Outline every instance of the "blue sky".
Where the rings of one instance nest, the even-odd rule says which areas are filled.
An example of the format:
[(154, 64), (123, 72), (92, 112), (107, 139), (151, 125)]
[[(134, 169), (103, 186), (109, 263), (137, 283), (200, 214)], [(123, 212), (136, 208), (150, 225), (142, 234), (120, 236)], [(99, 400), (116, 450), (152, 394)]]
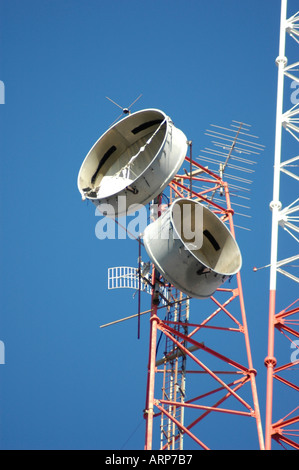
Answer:
[[(132, 291), (107, 291), (107, 267), (121, 265), (136, 266), (138, 252), (137, 243), (131, 240), (98, 240), (95, 235), (96, 216), (92, 204), (83, 203), (77, 188), (77, 175), (83, 159), (93, 144), (118, 116), (120, 110), (104, 97), (108, 96), (123, 106), (128, 106), (142, 92), (142, 97), (132, 109), (158, 108), (166, 112), (193, 143), (194, 156), (198, 155), (206, 142), (205, 130), (211, 123), (228, 127), (233, 119), (251, 124), (252, 131), (266, 148), (258, 163), (251, 191), (251, 220), (245, 222), (252, 231), (236, 230), (243, 257), (242, 277), (254, 365), (258, 371), (257, 382), (263, 421), (265, 412), (265, 359), (267, 352), (269, 270), (265, 269), (253, 274), (252, 267), (268, 265), (270, 256), (271, 213), (269, 209), (272, 191), (277, 72), (275, 61), (278, 54), (280, 1), (194, 0), (125, 1), (117, 0), (0, 0), (0, 79), (5, 83), (5, 104), (0, 107), (1, 140), (0, 255), (1, 300), (0, 339), (5, 345), (5, 365), (0, 365), (0, 448), (8, 449), (142, 449), (144, 444), (144, 426), (142, 414), (145, 403), (146, 371), (148, 355), (148, 319), (144, 316), (141, 323), (141, 339), (137, 341), (137, 324), (134, 320), (101, 330), (100, 325), (137, 312), (137, 301), (132, 298)], [(258, 448), (255, 430), (250, 423), (230, 441), (223, 432), (217, 438), (212, 427), (204, 434), (211, 448)], [(279, 277), (278, 310), (296, 299), (296, 284)], [(281, 196), (284, 206), (299, 196), (285, 177)], [(280, 258), (295, 254), (289, 241), (280, 246)], [(290, 64), (298, 59), (298, 46), (288, 41)], [(298, 150), (291, 139), (287, 139), (288, 158), (295, 156)], [(297, 11), (297, 0), (289, 0), (289, 16)], [(203, 308), (199, 301), (192, 301), (191, 314)], [(292, 92), (290, 81), (286, 86), (286, 104)], [(149, 298), (142, 297), (143, 310), (149, 309)]]

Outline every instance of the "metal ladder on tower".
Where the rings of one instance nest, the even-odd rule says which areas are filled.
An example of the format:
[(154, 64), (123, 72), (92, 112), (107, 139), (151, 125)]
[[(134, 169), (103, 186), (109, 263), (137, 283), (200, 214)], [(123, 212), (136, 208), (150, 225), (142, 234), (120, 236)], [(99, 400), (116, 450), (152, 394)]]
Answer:
[[(166, 336), (164, 355), (163, 359), (157, 361), (156, 365), (164, 367), (160, 370), (163, 374), (162, 389), (162, 399), (171, 402), (175, 402), (179, 401), (183, 403), (185, 399), (185, 385), (186, 355)], [(165, 404), (164, 409), (167, 413), (161, 413), (161, 435), (160, 448), (170, 450), (183, 450), (183, 435), (179, 426), (175, 423), (177, 422), (183, 425), (184, 421), (184, 407), (179, 407), (169, 404)], [(175, 328), (181, 331), (182, 333), (187, 334), (187, 329), (186, 324), (189, 318), (189, 300), (183, 293), (173, 289), (172, 294), (175, 300), (173, 304), (167, 308), (166, 318), (168, 322), (175, 322)], [(184, 325), (180, 325), (181, 321)]]

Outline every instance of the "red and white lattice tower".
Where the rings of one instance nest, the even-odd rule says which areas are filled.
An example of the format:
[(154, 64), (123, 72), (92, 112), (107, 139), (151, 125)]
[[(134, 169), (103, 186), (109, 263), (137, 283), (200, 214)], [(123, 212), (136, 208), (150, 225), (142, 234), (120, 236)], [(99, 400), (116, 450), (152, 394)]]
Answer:
[[(183, 442), (189, 448), (210, 449), (208, 433), (212, 430), (214, 442), (217, 437), (220, 445), (223, 432), (233, 440), (238, 435), (243, 437), (243, 449), (247, 446), (246, 429), (252, 425), (256, 430), (256, 447), (264, 450), (264, 442), (256, 383), (256, 371), (253, 366), (242, 285), (240, 272), (230, 283), (219, 288), (209, 300), (193, 299), (191, 309), (189, 297), (170, 286), (172, 301), (162, 309), (156, 302), (157, 283), (164, 285), (168, 282), (161, 277), (155, 278), (156, 269), (153, 264), (152, 278), (153, 283), (150, 325), (150, 337), (146, 402), (144, 417), (146, 422), (145, 450), (151, 450), (157, 434), (161, 435), (160, 448), (164, 450), (183, 449)], [(206, 148), (196, 162), (192, 157), (192, 145), (190, 141), (190, 156), (184, 160), (188, 166), (183, 174), (177, 174), (170, 184), (169, 204), (176, 198), (187, 198), (199, 201), (208, 207), (227, 225), (235, 237), (233, 205), (247, 207), (237, 202), (232, 204), (230, 192), (237, 200), (243, 189), (239, 185), (249, 181), (231, 173), (226, 176), (234, 181), (228, 184), (224, 177), (226, 170), (251, 172), (253, 161), (249, 158), (263, 151), (263, 146), (249, 141), (248, 125), (234, 122), (230, 128), (215, 126), (208, 134), (216, 140), (214, 149)], [(165, 347), (162, 351), (162, 357), (157, 356), (157, 340), (161, 341), (161, 334), (165, 339)], [(204, 161), (215, 167), (215, 172), (204, 165)], [(228, 420), (233, 417), (233, 424)]]
[[(142, 314), (150, 313), (150, 332), (145, 409), (145, 449), (150, 450), (157, 447), (167, 450), (187, 448), (211, 449), (211, 441), (220, 445), (224, 435), (234, 449), (234, 442), (247, 449), (252, 431), (256, 438), (256, 447), (264, 450), (264, 441), (256, 382), (256, 370), (253, 365), (240, 270), (242, 259), (235, 237), (235, 224), (236, 208), (246, 210), (247, 193), (244, 185), (251, 184), (247, 177), (253, 171), (254, 159), (264, 148), (251, 133), (249, 124), (233, 121), (229, 128), (214, 125), (206, 134), (213, 137), (212, 145), (202, 150), (202, 155), (193, 159), (192, 144), (164, 112), (156, 109), (147, 109), (132, 114), (110, 127), (94, 145), (84, 160), (78, 175), (78, 187), (83, 199), (90, 199), (109, 220), (146, 208), (149, 203), (152, 222), (146, 226), (142, 238), (138, 234), (139, 252), (138, 268), (120, 267), (109, 269), (109, 288), (135, 288), (138, 292), (138, 321)], [(180, 211), (184, 206), (190, 209), (188, 222), (193, 226), (191, 232), (201, 235), (202, 241), (185, 236), (185, 214)], [(151, 309), (140, 313), (140, 297), (143, 290), (151, 295)], [(196, 218), (197, 208), (201, 208), (202, 220)], [(179, 208), (179, 218), (174, 218), (175, 208)], [(147, 252), (142, 254), (143, 245)], [(154, 440), (158, 435), (159, 444)]]
[[(299, 258), (298, 249), (299, 237), (298, 214), (299, 210), (298, 185), (299, 177), (294, 167), (298, 167), (299, 157), (288, 153), (296, 147), (290, 145), (289, 138), (298, 146), (299, 138), (299, 102), (295, 103), (291, 109), (284, 109), (285, 81), (290, 79), (297, 87), (299, 82), (298, 73), (299, 61), (289, 65), (286, 56), (286, 41), (288, 35), (299, 44), (299, 11), (288, 19), (287, 12), (287, 0), (281, 0), (281, 14), (279, 56), (276, 61), (278, 69), (277, 105), (274, 168), (273, 199), (270, 205), (272, 212), (272, 226), (270, 279), (268, 354), (264, 362), (267, 368), (267, 392), (266, 415), (265, 444), (267, 450), (271, 449), (273, 440), (284, 446), (299, 450), (299, 432), (298, 428), (299, 418), (298, 394), (299, 390), (298, 373), (296, 378), (296, 364), (298, 371), (299, 343), (299, 322), (298, 318), (299, 308), (299, 298), (296, 299), (295, 287), (299, 282), (299, 278), (293, 268), (297, 266)], [(289, 176), (284, 188), (288, 199), (285, 206), (281, 201), (281, 173)], [(278, 272), (288, 279), (289, 283), (282, 286), (277, 279)], [(282, 296), (290, 299), (281, 311), (278, 305)], [(290, 250), (286, 258), (279, 259), (281, 250), (284, 254)], [(285, 354), (286, 344), (288, 348), (288, 356), (292, 359), (286, 360)], [(285, 339), (286, 343), (277, 342), (281, 337)], [(279, 387), (283, 387), (282, 394), (278, 396)], [(293, 188), (296, 200), (292, 201)], [(276, 386), (274, 390), (274, 381)]]

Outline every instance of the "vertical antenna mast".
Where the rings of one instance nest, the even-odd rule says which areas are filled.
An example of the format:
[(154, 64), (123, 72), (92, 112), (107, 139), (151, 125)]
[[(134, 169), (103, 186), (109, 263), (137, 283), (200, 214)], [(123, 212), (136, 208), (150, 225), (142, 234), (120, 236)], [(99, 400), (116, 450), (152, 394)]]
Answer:
[[(282, 147), (282, 126), (298, 141), (296, 134), (299, 130), (296, 117), (299, 113), (297, 104), (288, 112), (284, 113), (283, 107), (284, 93), (284, 79), (285, 75), (299, 82), (298, 78), (291, 74), (298, 63), (288, 66), (285, 55), (286, 43), (286, 31), (298, 42), (299, 12), (287, 20), (287, 0), (281, 0), (281, 7), (279, 55), (276, 61), (278, 68), (277, 102), (274, 167), (273, 192), (273, 199), (270, 204), (272, 213), (271, 252), (270, 275), (269, 311), (268, 354), (264, 362), (267, 368), (267, 392), (265, 442), (266, 450), (270, 450), (272, 437), (279, 442), (283, 441), (295, 448), (299, 449), (299, 445), (283, 436), (281, 429), (288, 425), (299, 421), (299, 416), (289, 419), (291, 415), (296, 409), (287, 414), (288, 420), (281, 419), (278, 426), (272, 423), (273, 399), (273, 378), (283, 381), (277, 374), (281, 370), (292, 367), (294, 363), (276, 368), (277, 361), (274, 355), (274, 342), (276, 329), (282, 330), (286, 328), (284, 317), (298, 313), (299, 308), (286, 309), (276, 316), (276, 304), (277, 270), (299, 283), (299, 278), (281, 270), (281, 266), (289, 262), (291, 258), (278, 262), (278, 228), (281, 224), (295, 239), (299, 241), (288, 229), (292, 229), (298, 232), (298, 227), (291, 222), (297, 221), (298, 217), (294, 216), (294, 212), (298, 211), (299, 206), (293, 206), (299, 199), (283, 210), (280, 200), (280, 172), (283, 171), (298, 180), (298, 178), (286, 169), (290, 160), (281, 163)], [(284, 379), (285, 384), (289, 385), (293, 390), (299, 391), (299, 387)], [(299, 338), (299, 333), (288, 328), (287, 332)], [(299, 157), (294, 157), (291, 162), (297, 161)], [(298, 255), (291, 259), (299, 259)], [(291, 339), (292, 345), (297, 345)], [(296, 436), (296, 431), (291, 434)], [(293, 319), (293, 325), (297, 322)]]

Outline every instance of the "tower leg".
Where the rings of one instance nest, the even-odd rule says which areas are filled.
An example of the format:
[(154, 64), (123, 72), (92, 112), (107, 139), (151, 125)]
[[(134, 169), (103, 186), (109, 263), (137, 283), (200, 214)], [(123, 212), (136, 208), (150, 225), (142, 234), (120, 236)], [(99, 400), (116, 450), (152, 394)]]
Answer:
[[(144, 417), (146, 421), (145, 444), (145, 450), (151, 450), (152, 448), (153, 427), (154, 409), (154, 394), (155, 384), (156, 362), (156, 355), (157, 333), (157, 324), (159, 320), (157, 313), (157, 300), (155, 296), (155, 282), (152, 295), (152, 305), (150, 323), (150, 338), (147, 382), (146, 401), (146, 407), (144, 413)], [(153, 269), (152, 275), (152, 279), (155, 279), (156, 275), (155, 269)]]
[(274, 169), (273, 199), (270, 205), (272, 212), (271, 254), (270, 279), (269, 310), (268, 354), (265, 363), (267, 370), (266, 418), (265, 441), (265, 446), (266, 450), (271, 450), (272, 428), (273, 385), (273, 370), (276, 364), (276, 360), (274, 356), (275, 309), (276, 299), (277, 256), (278, 246), (278, 240), (279, 212), (281, 208), (281, 204), (279, 200), (280, 186), (280, 174), (281, 154), (282, 132), (283, 98), (284, 86), (284, 70), (286, 63), (285, 52), (286, 32), (287, 0), (281, 0), (280, 40), (279, 49), (279, 56), (276, 61), (278, 68), (277, 101), (275, 146)]

